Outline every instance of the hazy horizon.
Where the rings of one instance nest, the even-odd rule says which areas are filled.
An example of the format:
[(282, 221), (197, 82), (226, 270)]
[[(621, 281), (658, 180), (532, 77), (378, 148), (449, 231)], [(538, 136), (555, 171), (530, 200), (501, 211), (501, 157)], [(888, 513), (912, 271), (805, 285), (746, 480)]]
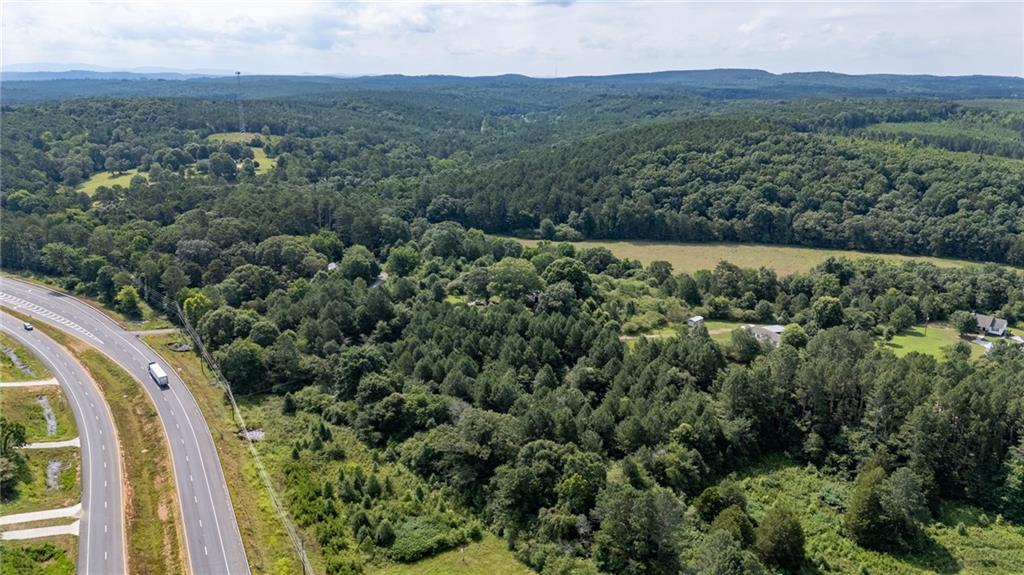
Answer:
[(511, 3), (421, 2), (353, 3), (298, 2), (284, 5), (236, 2), (151, 4), (6, 3), (3, 8), (3, 68), (66, 62), (129, 71), (134, 68), (233, 71), (254, 75), (432, 75), (483, 76), (521, 74), (539, 78), (705, 69), (760, 69), (775, 73), (826, 71), (847, 74), (999, 75), (1024, 76), (1024, 3), (862, 2), (789, 3), (603, 2), (549, 0)]

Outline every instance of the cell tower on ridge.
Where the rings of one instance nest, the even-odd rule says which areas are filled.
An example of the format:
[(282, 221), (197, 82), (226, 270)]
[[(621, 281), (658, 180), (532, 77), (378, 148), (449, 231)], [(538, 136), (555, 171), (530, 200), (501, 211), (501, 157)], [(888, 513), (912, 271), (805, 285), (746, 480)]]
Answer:
[(243, 110), (241, 85), (240, 82), (240, 71), (235, 71), (236, 77), (237, 93), (236, 97), (237, 101), (238, 112), (239, 130), (240, 138), (239, 142), (244, 145), (246, 140), (245, 135), (246, 130), (245, 126)]

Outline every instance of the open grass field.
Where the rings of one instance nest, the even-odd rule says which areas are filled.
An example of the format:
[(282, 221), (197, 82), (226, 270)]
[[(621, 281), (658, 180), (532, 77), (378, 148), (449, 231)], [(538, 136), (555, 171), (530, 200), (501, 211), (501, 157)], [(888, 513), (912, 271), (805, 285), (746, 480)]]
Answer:
[(473, 543), (459, 549), (452, 550), (431, 558), (410, 564), (396, 564), (369, 571), (367, 575), (489, 575), (493, 574), (512, 575), (531, 575), (535, 572), (517, 561), (507, 549), (503, 541), (488, 533), (480, 542)]
[[(240, 134), (236, 131), (231, 132), (223, 132), (213, 133), (206, 137), (208, 140), (238, 142), (240, 141)], [(262, 140), (277, 144), (282, 138), (280, 135), (264, 135), (257, 132), (251, 132), (251, 131), (246, 134), (246, 140), (250, 140), (255, 136), (259, 136)]]
[(259, 477), (251, 455), (244, 441), (237, 436), (238, 428), (222, 389), (218, 387), (197, 356), (191, 352), (174, 352), (168, 346), (173, 343), (186, 341), (178, 334), (145, 336), (145, 341), (173, 367), (186, 384), (202, 410), (217, 447), (250, 566), (253, 574), (280, 574), (301, 573), (301, 566), (267, 492)]
[[(256, 174), (262, 174), (267, 172), (271, 169), (276, 166), (277, 158), (268, 158), (263, 148), (257, 147), (251, 147), (254, 154), (254, 160), (260, 164), (256, 170)], [(223, 141), (240, 142), (240, 134), (237, 132), (222, 132), (209, 135), (207, 139), (215, 141)], [(249, 133), (247, 136), (251, 141), (252, 136), (257, 135), (263, 140), (275, 143), (282, 138), (279, 136), (271, 135), (269, 136)]]
[(71, 575), (75, 573), (78, 544), (78, 537), (63, 535), (26, 541), (0, 541), (0, 575)]
[[(60, 441), (74, 438), (78, 435), (74, 417), (67, 400), (60, 387), (54, 386), (40, 386), (31, 388), (0, 388), (0, 412), (8, 422), (21, 423), (25, 427), (28, 443), (44, 441)], [(57, 424), (56, 435), (47, 435), (47, 427), (42, 406), (36, 399), (45, 395), (54, 414)]]
[(256, 173), (261, 174), (265, 173), (276, 166), (277, 160), (276, 158), (269, 158), (263, 148), (252, 148), (254, 153), (254, 160), (259, 164), (256, 168)]
[(28, 367), (32, 374), (28, 374), (16, 367), (11, 358), (5, 353), (0, 353), (0, 382), (14, 382), (29, 381), (48, 378), (52, 375), (31, 352), (17, 341), (5, 334), (0, 333), (0, 345), (6, 348), (12, 349), (23, 365)]
[[(27, 450), (23, 452), (27, 461), (30, 475), (30, 480), (19, 485), (17, 493), (11, 500), (0, 504), (0, 514), (4, 515), (60, 508), (75, 504), (81, 499), (80, 456), (78, 448), (61, 448), (57, 449)], [(47, 489), (47, 466), (53, 460), (60, 460), (62, 467), (59, 475), (56, 489)]]
[(132, 178), (139, 173), (137, 169), (131, 169), (122, 173), (116, 174), (106, 171), (96, 173), (89, 178), (80, 186), (80, 190), (91, 196), (102, 186), (112, 187), (118, 185), (125, 188), (129, 187)]
[[(737, 479), (746, 491), (751, 515), (758, 521), (777, 500), (792, 509), (800, 518), (806, 537), (807, 562), (801, 573), (840, 573), (903, 574), (954, 573), (999, 574), (1024, 573), (1024, 526), (998, 523), (974, 507), (945, 503), (936, 519), (925, 528), (930, 543), (913, 555), (895, 555), (863, 549), (842, 534), (842, 511), (839, 506), (846, 502), (852, 489), (852, 483), (840, 480), (782, 458), (773, 458), (740, 474)], [(957, 533), (957, 523), (963, 523), (966, 529), (963, 535)]]
[[(45, 324), (38, 324), (36, 328), (42, 331), (69, 350), (86, 368), (99, 386), (111, 410), (121, 446), (126, 486), (125, 491), (128, 568), (130, 572), (158, 575), (183, 573), (185, 569), (183, 543), (180, 537), (180, 514), (166, 440), (157, 412), (142, 387), (127, 373), (107, 357), (87, 344)], [(26, 320), (27, 316), (6, 308), (11, 315)]]
[(891, 348), (897, 357), (902, 357), (912, 352), (917, 352), (938, 357), (942, 356), (944, 348), (955, 344), (959, 339), (959, 334), (951, 327), (932, 324), (928, 326), (915, 326), (903, 333), (895, 336), (889, 341), (885, 343), (884, 347)]
[[(704, 325), (708, 331), (711, 338), (720, 344), (730, 342), (732, 331), (748, 324), (745, 322), (741, 322), (718, 320), (707, 320)], [(629, 343), (637, 341), (642, 337), (651, 338), (660, 338), (676, 336), (680, 330), (686, 327), (686, 323), (671, 323), (668, 325), (635, 335), (620, 336), (621, 339)]]
[[(953, 328), (943, 324), (930, 324), (926, 326), (914, 326), (906, 332), (895, 336), (890, 341), (883, 343), (884, 347), (891, 349), (898, 357), (902, 357), (912, 352), (917, 352), (939, 358), (944, 357), (944, 349), (960, 341), (959, 333)], [(984, 352), (980, 346), (972, 345), (972, 357), (980, 357)]]
[[(863, 258), (875, 257), (894, 262), (911, 261), (920, 261), (932, 263), (940, 267), (958, 267), (976, 264), (962, 260), (946, 259), (923, 256), (907, 256), (895, 254), (879, 254), (857, 251), (754, 244), (727, 244), (723, 243), (693, 244), (638, 241), (605, 241), (590, 240), (572, 243), (578, 248), (606, 247), (617, 257), (637, 260), (645, 265), (658, 260), (668, 261), (676, 272), (693, 272), (704, 269), (714, 269), (719, 262), (728, 261), (743, 268), (756, 268), (765, 267), (775, 270), (780, 276), (807, 271), (831, 257)], [(527, 246), (536, 245), (540, 240), (516, 239)]]

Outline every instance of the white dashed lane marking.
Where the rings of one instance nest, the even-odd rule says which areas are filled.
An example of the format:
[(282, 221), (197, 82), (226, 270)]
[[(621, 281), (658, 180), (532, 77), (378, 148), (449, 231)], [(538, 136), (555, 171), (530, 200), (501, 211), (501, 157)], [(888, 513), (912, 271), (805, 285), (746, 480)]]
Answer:
[(95, 335), (80, 325), (58, 314), (18, 297), (5, 293), (0, 293), (0, 301), (5, 301), (14, 305), (15, 307), (27, 310), (35, 314), (61, 324), (97, 342), (102, 346), (104, 342)]

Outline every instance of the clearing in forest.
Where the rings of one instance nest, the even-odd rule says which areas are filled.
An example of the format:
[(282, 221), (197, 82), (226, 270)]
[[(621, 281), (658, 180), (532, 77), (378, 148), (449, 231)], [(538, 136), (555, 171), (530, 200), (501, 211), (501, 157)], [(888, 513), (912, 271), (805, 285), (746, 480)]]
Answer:
[[(617, 258), (638, 260), (644, 265), (660, 260), (671, 263), (675, 272), (692, 272), (704, 269), (714, 269), (719, 262), (727, 261), (743, 268), (757, 268), (764, 267), (775, 270), (780, 276), (807, 271), (831, 257), (861, 258), (874, 257), (893, 262), (913, 261), (928, 262), (940, 267), (959, 267), (976, 264), (964, 260), (948, 259), (925, 256), (909, 256), (894, 254), (881, 254), (849, 250), (754, 244), (711, 243), (699, 244), (639, 241), (611, 240), (605, 241), (588, 240), (571, 243), (579, 249), (601, 247), (608, 248)], [(525, 245), (532, 246), (538, 244), (540, 240), (516, 239)]]
[(99, 172), (94, 174), (81, 185), (81, 190), (90, 196), (94, 195), (98, 188), (102, 186), (111, 187), (118, 185), (125, 188), (128, 188), (133, 177), (140, 174), (137, 169), (131, 169), (116, 174), (108, 171)]

